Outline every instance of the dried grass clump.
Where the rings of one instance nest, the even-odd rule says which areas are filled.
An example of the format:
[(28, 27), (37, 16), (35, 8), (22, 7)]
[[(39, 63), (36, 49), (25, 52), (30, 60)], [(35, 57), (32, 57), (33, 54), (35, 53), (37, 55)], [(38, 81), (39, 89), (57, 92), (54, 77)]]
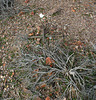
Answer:
[[(83, 99), (90, 99), (95, 100), (96, 96), (94, 95), (96, 86), (95, 87), (96, 80), (95, 78), (96, 74), (96, 70), (93, 69), (96, 69), (96, 61), (95, 56), (92, 55), (84, 56), (69, 49), (65, 45), (61, 44), (51, 45), (53, 44), (42, 47), (40, 46), (35, 46), (31, 45), (31, 51), (26, 53), (22, 52), (22, 56), (18, 63), (16, 70), (22, 71), (21, 76), (19, 76), (19, 79), (27, 84), (27, 87), (25, 87), (34, 93), (37, 94), (43, 98), (44, 98), (49, 95), (50, 97), (54, 99), (57, 98), (62, 100), (63, 98), (67, 98), (71, 100), (74, 99), (78, 100)], [(50, 63), (46, 62), (46, 57), (47, 59), (49, 58)]]

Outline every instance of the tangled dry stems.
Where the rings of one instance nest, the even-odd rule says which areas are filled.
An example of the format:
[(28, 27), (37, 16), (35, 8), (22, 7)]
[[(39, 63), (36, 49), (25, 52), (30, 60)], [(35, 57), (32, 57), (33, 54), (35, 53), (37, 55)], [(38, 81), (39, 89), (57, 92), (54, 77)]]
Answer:
[[(26, 53), (22, 52), (22, 59), (20, 60), (19, 61), (17, 69), (20, 70), (24, 71), (25, 73), (18, 78), (25, 78), (27, 83), (28, 89), (37, 94), (40, 96), (44, 97), (43, 89), (42, 89), (39, 87), (43, 84), (45, 84), (48, 86), (49, 92), (53, 92), (57, 90), (59, 94), (59, 96), (55, 95), (53, 98), (63, 99), (65, 97), (70, 99), (71, 100), (74, 98), (78, 100), (86, 99), (86, 98), (95, 100), (94, 89), (94, 85), (89, 81), (93, 79), (93, 75), (96, 61), (94, 57), (91, 58), (91, 59), (88, 57), (84, 57), (79, 54), (80, 53), (75, 53), (74, 51), (70, 50), (65, 46), (64, 45), (62, 49), (62, 47), (60, 44), (54, 45), (44, 47), (31, 45), (31, 48), (35, 48), (30, 51), (32, 52)], [(51, 67), (50, 66), (46, 64), (46, 57), (49, 57), (54, 61)], [(38, 90), (37, 86), (38, 87), (40, 88)], [(49, 88), (51, 87), (51, 91)], [(89, 85), (89, 86), (86, 85), (90, 84)], [(95, 81), (96, 83), (96, 80)]]

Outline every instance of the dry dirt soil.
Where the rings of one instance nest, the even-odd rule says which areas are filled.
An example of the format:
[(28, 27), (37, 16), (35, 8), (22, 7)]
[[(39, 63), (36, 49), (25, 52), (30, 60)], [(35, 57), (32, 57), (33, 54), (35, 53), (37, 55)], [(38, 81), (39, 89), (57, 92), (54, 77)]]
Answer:
[[(80, 41), (86, 44), (90, 43), (91, 42), (94, 44), (96, 44), (96, 0), (27, 0), (17, 0), (14, 5), (14, 7), (12, 11), (14, 11), (14, 13), (9, 12), (7, 13), (7, 17), (5, 17), (2, 19), (0, 19), (0, 69), (1, 73), (5, 75), (4, 77), (9, 78), (7, 79), (11, 80), (8, 76), (9, 74), (7, 73), (12, 72), (10, 73), (15, 72), (12, 70), (8, 72), (6, 69), (11, 61), (16, 60), (15, 57), (20, 55), (20, 50), (26, 43), (27, 45), (28, 39), (26, 39), (30, 36), (37, 36), (38, 34), (42, 35), (43, 33), (43, 26), (47, 28), (47, 32), (50, 32), (50, 34), (55, 35), (61, 35), (63, 34), (65, 39), (72, 39), (72, 41), (77, 40), (75, 41)], [(12, 90), (10, 96), (14, 95), (15, 98), (19, 98), (18, 92), (19, 90), (19, 86), (13, 93)], [(0, 91), (11, 86), (10, 84), (5, 86), (4, 83), (8, 84), (4, 81), (3, 81), (0, 87)], [(41, 13), (44, 14), (45, 17), (44, 18), (40, 18), (39, 14)], [(5, 97), (6, 99), (9, 94), (6, 92), (7, 93), (3, 94), (3, 98)], [(26, 91), (29, 92), (29, 91), (23, 89), (22, 91)], [(39, 40), (37, 40), (37, 44), (39, 44)], [(0, 76), (1, 77), (0, 82), (2, 79), (2, 77)], [(10, 77), (12, 78), (14, 76)], [(6, 90), (7, 89), (3, 90), (6, 91)], [(27, 97), (28, 96), (24, 97), (27, 98)]]

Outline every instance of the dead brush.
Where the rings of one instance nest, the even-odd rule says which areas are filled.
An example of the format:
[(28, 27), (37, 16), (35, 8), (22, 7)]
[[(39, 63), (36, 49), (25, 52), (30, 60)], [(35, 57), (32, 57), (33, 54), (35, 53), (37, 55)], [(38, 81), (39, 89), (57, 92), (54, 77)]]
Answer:
[[(79, 100), (85, 99), (88, 98), (88, 99), (90, 98), (90, 94), (88, 91), (93, 89), (94, 84), (91, 84), (90, 81), (93, 76), (94, 67), (95, 67), (94, 63), (95, 59), (91, 61), (89, 57), (80, 55), (80, 54), (73, 51), (69, 49), (64, 45), (57, 43), (53, 45), (52, 44), (48, 46), (44, 47), (31, 45), (32, 50), (30, 51), (32, 52), (26, 53), (22, 52), (22, 58), (19, 62), (19, 65), (17, 65), (21, 68), (18, 70), (22, 70), (24, 75), (21, 75), (22, 80), (23, 79), (25, 78), (26, 79), (25, 83), (27, 83), (27, 87), (25, 87), (34, 93), (37, 94), (43, 98), (44, 98), (49, 95), (52, 99), (58, 98), (59, 100), (65, 98), (72, 100), (74, 99)], [(45, 60), (49, 57), (49, 61)], [(94, 98), (93, 100), (95, 100)], [(91, 67), (88, 67), (89, 66)], [(96, 80), (95, 81), (96, 83)], [(88, 85), (90, 86), (87, 86)], [(93, 95), (93, 92), (92, 93)]]

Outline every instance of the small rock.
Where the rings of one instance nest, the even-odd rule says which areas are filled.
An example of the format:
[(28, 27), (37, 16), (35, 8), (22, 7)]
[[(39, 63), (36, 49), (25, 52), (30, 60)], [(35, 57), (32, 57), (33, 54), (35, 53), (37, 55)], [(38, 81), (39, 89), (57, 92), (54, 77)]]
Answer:
[(39, 96), (35, 95), (34, 97), (33, 95), (33, 100), (41, 100), (41, 98)]
[(50, 100), (50, 97), (46, 97), (46, 99), (44, 100)]
[(41, 13), (39, 14), (40, 18), (43, 18), (45, 16)]
[(94, 89), (96, 89), (96, 85), (95, 84)]
[(52, 15), (57, 12), (61, 10), (62, 3), (58, 5), (55, 5), (57, 6), (52, 9), (48, 11), (48, 16), (51, 15)]
[(66, 28), (68, 27), (64, 26), (64, 30), (68, 29)]

